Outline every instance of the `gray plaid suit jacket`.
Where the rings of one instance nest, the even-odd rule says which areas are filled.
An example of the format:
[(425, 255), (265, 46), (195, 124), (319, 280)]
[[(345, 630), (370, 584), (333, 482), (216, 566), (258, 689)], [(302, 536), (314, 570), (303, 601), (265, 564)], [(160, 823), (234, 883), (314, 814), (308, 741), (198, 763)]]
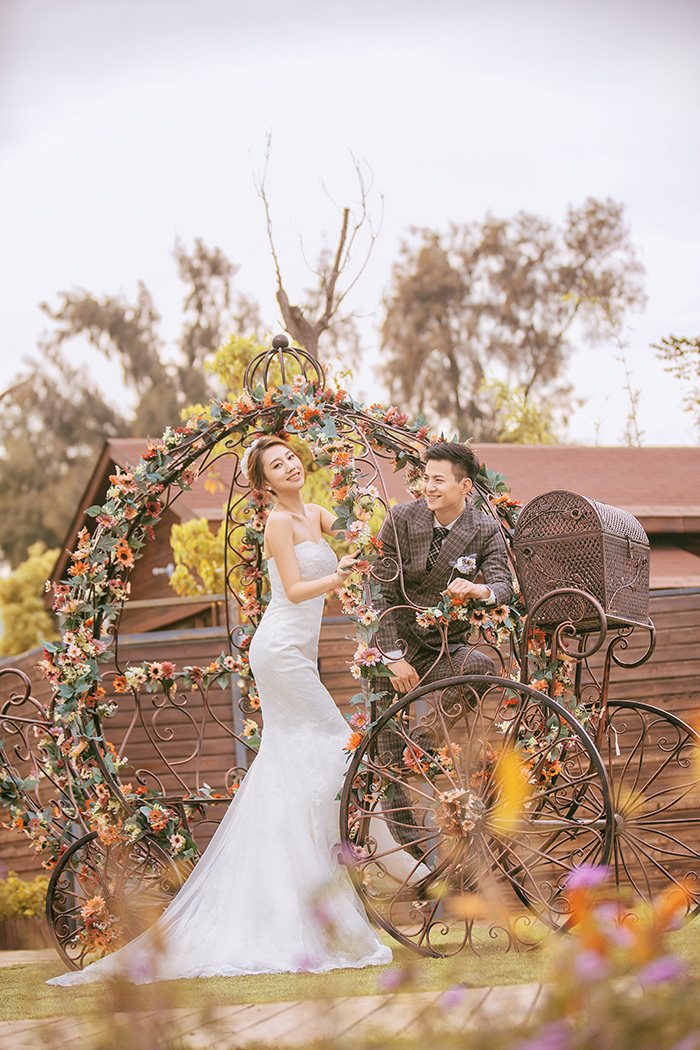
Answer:
[[(481, 572), (484, 581), (493, 591), (497, 604), (508, 602), (513, 596), (512, 576), (501, 531), (495, 519), (477, 510), (468, 500), (463, 513), (453, 525), (431, 570), (426, 572), (427, 558), (433, 534), (434, 515), (422, 497), (409, 503), (400, 504), (390, 508), (379, 534), (383, 549), (382, 561), (377, 565), (377, 576), (383, 577), (395, 574), (400, 553), (405, 595), (401, 588), (401, 578), (381, 584), (382, 594), (378, 604), (382, 612), (378, 636), (379, 644), (385, 653), (401, 649), (409, 663), (424, 662), (429, 650), (439, 650), (441, 645), (440, 633), (434, 628), (422, 628), (415, 622), (415, 610), (406, 607), (406, 597), (417, 606), (426, 607), (436, 605), (454, 573), (451, 564), (464, 555), (476, 555), (476, 569), (474, 575)], [(464, 642), (465, 624), (454, 623), (450, 627), (449, 644)]]

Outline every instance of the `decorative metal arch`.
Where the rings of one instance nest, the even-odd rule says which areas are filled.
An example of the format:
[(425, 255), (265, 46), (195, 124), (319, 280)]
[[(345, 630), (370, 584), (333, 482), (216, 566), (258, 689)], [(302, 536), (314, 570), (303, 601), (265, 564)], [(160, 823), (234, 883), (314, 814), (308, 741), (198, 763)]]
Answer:
[[(243, 393), (233, 402), (214, 401), (207, 412), (150, 443), (138, 466), (114, 474), (105, 505), (88, 509), (97, 522), (93, 533), (83, 529), (66, 579), (55, 587), (55, 607), (65, 617), (63, 641), (48, 646), (42, 669), (53, 685), (53, 699), (45, 712), (33, 698), (25, 675), (0, 712), (4, 744), (0, 749), (0, 801), (10, 808), (13, 825), (27, 833), (56, 868), (49, 908), (60, 948), (74, 966), (102, 946), (93, 939), (94, 928), (111, 929), (108, 951), (118, 944), (119, 916), (102, 914), (94, 924), (80, 927), (72, 888), (85, 871), (93, 872), (86, 894), (102, 884), (107, 898), (115, 898), (125, 871), (137, 868), (153, 899), (167, 899), (181, 876), (173, 860), (194, 859), (197, 847), (190, 831), (209, 803), (228, 802), (230, 792), (215, 800), (206, 790), (199, 772), (209, 725), (236, 736), (219, 719), (208, 690), (233, 674), (250, 678), (245, 650), (265, 605), (264, 496), (248, 492), (239, 466), (245, 450), (260, 433), (296, 435), (306, 441), (316, 462), (331, 469), (339, 527), (367, 557), (362, 582), (349, 588), (346, 606), (360, 627), (360, 644), (366, 645), (375, 625), (362, 632), (362, 614), (371, 612), (376, 543), (367, 522), (372, 511), (389, 506), (382, 468), (404, 469), (407, 486), (417, 494), (422, 473), (421, 453), (430, 440), (424, 419), (412, 422), (395, 408), (361, 407), (345, 390), (328, 389), (323, 368), (316, 359), (280, 336), (246, 368)], [(119, 756), (104, 737), (103, 720), (109, 713), (99, 666), (111, 637), (117, 662), (116, 634), (132, 567), (162, 514), (195, 479), (224, 456), (233, 461), (226, 509), (225, 588), (249, 622), (236, 621), (226, 600), (228, 651), (206, 668), (175, 669), (170, 663), (116, 669), (121, 692), (133, 698), (132, 727), (140, 724), (168, 775), (161, 777), (145, 768), (135, 769), (136, 786), (123, 784)], [(568, 653), (577, 668), (569, 714), (556, 713), (562, 724), (596, 715), (591, 727), (599, 747), (613, 738), (604, 707), (611, 663), (626, 666), (616, 653), (627, 643), (619, 634), (608, 646), (603, 678), (591, 705), (583, 702), (579, 669), (605, 640), (605, 611), (596, 608), (601, 634), (589, 645), (591, 603), (581, 592), (585, 633), (575, 621), (557, 625), (548, 646), (537, 641), (536, 610), (528, 617), (523, 635), (510, 635), (515, 651), (498, 652), (508, 632), (482, 616), (480, 623), (452, 609), (448, 598), (432, 611), (446, 641), (450, 618), (462, 619), (472, 645), (492, 645), (503, 675), (489, 690), (508, 708), (510, 691), (524, 698), (520, 720), (528, 732), (536, 725), (547, 700), (528, 685), (537, 670), (557, 662), (559, 646), (567, 637), (580, 636), (580, 651)], [(421, 694), (401, 700), (399, 727), (418, 766), (434, 764), (434, 746), (426, 750), (424, 705), (432, 703), (436, 720), (446, 715), (441, 700), (425, 700)], [(473, 501), (496, 518), (509, 538), (517, 511), (502, 477), (483, 467)], [(591, 792), (563, 794), (552, 780), (572, 748), (547, 739), (538, 758), (550, 796), (580, 808)], [(654, 731), (659, 736), (658, 749), (665, 748), (663, 713), (629, 704), (613, 728), (615, 747), (631, 721), (628, 706), (640, 720), (635, 755)], [(359, 746), (379, 780), (398, 776), (382, 761), (382, 741), (370, 732)], [(683, 769), (698, 749), (698, 735), (680, 725), (675, 755)], [(515, 859), (501, 867), (516, 895), (531, 904), (540, 890), (523, 890)], [(191, 752), (173, 755), (177, 717)], [(691, 848), (678, 856), (678, 871), (696, 862)], [(254, 689), (241, 701), (244, 714), (256, 711)], [(562, 679), (548, 667), (550, 698)], [(358, 757), (346, 793), (357, 789)], [(230, 768), (227, 789), (246, 771)], [(142, 689), (152, 693), (148, 713), (141, 699)], [(400, 558), (391, 571), (403, 582)], [(372, 808), (361, 818), (370, 824), (377, 812)], [(607, 835), (608, 819), (605, 813), (598, 821)], [(443, 767), (431, 776), (453, 776)], [(471, 877), (464, 867), (464, 886)]]

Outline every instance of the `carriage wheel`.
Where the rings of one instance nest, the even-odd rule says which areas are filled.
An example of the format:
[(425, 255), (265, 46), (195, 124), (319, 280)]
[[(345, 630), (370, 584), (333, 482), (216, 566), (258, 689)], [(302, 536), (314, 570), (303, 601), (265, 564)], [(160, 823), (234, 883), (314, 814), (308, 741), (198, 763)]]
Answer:
[(613, 863), (619, 898), (625, 904), (640, 899), (650, 902), (661, 894), (670, 893), (675, 897), (679, 912), (686, 918), (694, 916), (700, 908), (700, 735), (678, 717), (664, 710), (637, 701), (610, 701), (601, 746), (606, 758), (613, 794), (615, 817)]
[(375, 921), (402, 943), (424, 955), (453, 955), (468, 945), (475, 951), (528, 947), (572, 920), (565, 885), (571, 870), (583, 863), (608, 863), (612, 847), (612, 799), (606, 771), (594, 743), (572, 715), (558, 703), (530, 687), (506, 679), (483, 676), (462, 676), (419, 687), (385, 711), (356, 751), (345, 781), (341, 805), (341, 830), (348, 867), (366, 908)]
[(164, 909), (184, 881), (171, 858), (156, 844), (147, 840), (139, 840), (127, 845), (108, 846), (99, 839), (97, 832), (91, 832), (73, 843), (61, 857), (52, 874), (47, 891), (46, 916), (57, 950), (70, 967), (77, 969), (117, 949), (147, 929)]

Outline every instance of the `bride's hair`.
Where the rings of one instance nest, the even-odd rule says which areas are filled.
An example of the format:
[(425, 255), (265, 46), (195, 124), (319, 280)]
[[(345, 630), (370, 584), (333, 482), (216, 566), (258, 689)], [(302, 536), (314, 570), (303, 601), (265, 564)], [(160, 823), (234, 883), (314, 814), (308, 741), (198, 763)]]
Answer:
[(250, 447), (246, 469), (250, 488), (257, 491), (262, 491), (266, 488), (267, 484), (263, 468), (263, 452), (267, 449), (276, 445), (280, 445), (289, 450), (292, 446), (283, 439), (274, 435), (263, 435)]

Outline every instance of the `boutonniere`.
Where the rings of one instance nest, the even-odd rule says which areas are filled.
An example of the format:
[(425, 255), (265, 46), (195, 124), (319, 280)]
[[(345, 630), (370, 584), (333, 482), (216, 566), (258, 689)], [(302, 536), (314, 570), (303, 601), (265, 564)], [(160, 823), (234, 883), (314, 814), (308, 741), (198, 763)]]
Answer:
[(455, 562), (450, 562), (450, 566), (457, 570), (457, 572), (467, 576), (471, 576), (475, 573), (477, 560), (476, 555), (471, 554), (460, 557)]

